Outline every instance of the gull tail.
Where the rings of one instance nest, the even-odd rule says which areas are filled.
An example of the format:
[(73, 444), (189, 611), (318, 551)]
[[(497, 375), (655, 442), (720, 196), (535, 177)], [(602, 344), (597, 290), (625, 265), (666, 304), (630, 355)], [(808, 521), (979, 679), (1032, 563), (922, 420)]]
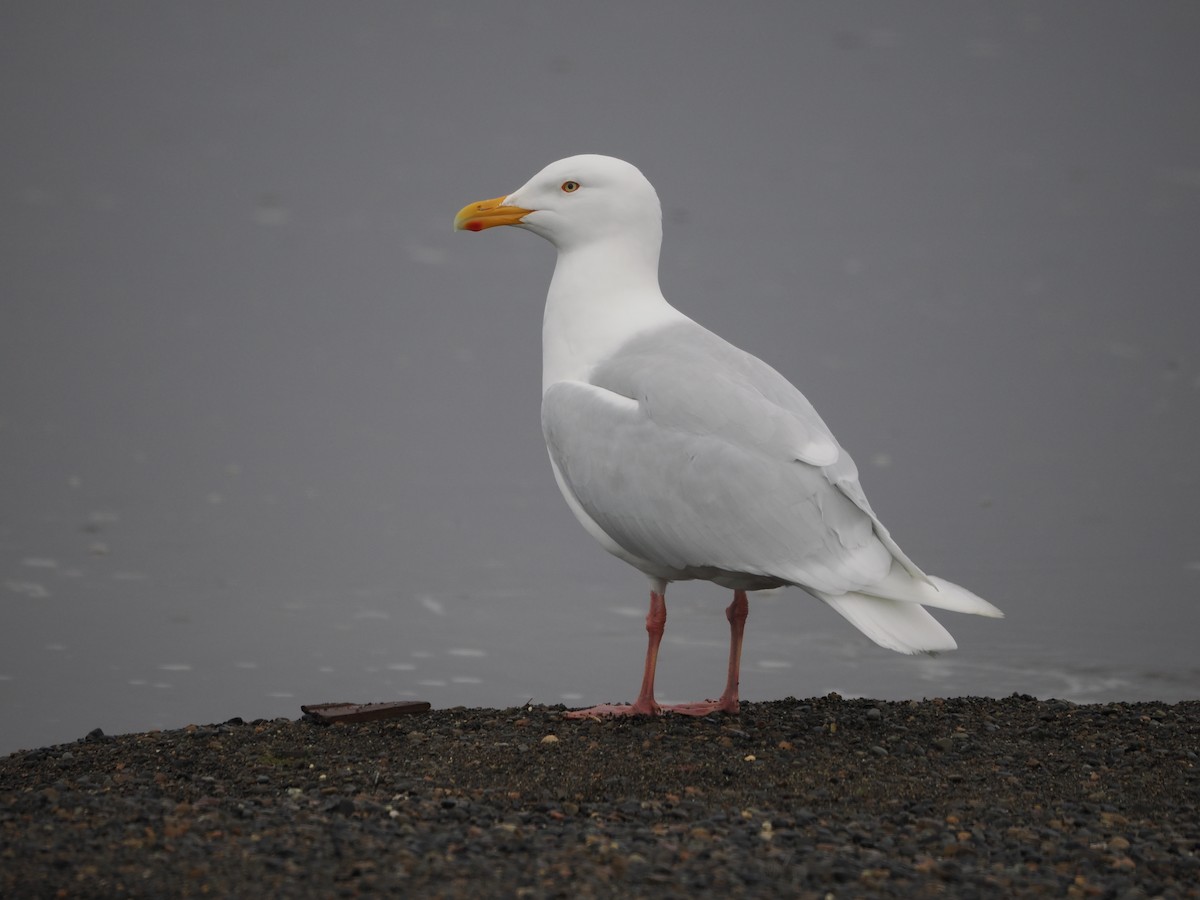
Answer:
[(895, 562), (887, 576), (875, 584), (844, 594), (813, 592), (875, 642), (883, 647), (907, 654), (952, 650), (957, 646), (952, 636), (935, 618), (924, 609), (925, 605), (937, 608), (991, 617), (1004, 617), (1001, 610), (966, 589), (936, 577), (915, 578), (899, 564)]

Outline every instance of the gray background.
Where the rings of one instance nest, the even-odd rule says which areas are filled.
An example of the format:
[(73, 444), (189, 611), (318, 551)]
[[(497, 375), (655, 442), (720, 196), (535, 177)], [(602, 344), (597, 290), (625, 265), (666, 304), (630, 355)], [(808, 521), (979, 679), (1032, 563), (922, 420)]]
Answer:
[[(643, 650), (644, 579), (596, 547), (566, 510), (553, 483), (538, 427), (541, 305), (554, 257), (550, 246), (515, 229), (454, 236), (449, 221), (461, 204), (511, 191), (552, 159), (596, 151), (633, 160), (657, 186), (666, 210), (663, 290), (691, 316), (772, 363), (805, 391), (859, 462), (871, 500), (906, 550), (928, 570), (968, 586), (1007, 610), (1003, 622), (942, 614), (961, 650), (932, 660), (878, 650), (824, 606), (795, 590), (751, 602), (742, 689), (750, 700), (839, 691), (885, 697), (1024, 692), (1084, 699), (1196, 697), (1200, 540), (1196, 457), (1200, 436), (1200, 122), (1200, 6), (1194, 3), (812, 4), (8, 4), (0, 16), (0, 752), (107, 731), (297, 713), (300, 702), (424, 697), (441, 706), (628, 699), (636, 690)], [(712, 697), (723, 681), (726, 596), (707, 585), (675, 586), (659, 676), (661, 700)]]

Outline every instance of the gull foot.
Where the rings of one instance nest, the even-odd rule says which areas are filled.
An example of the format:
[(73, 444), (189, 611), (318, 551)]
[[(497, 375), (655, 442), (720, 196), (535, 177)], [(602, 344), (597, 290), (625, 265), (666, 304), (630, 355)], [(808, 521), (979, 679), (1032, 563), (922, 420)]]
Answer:
[(739, 700), (723, 698), (719, 700), (708, 700), (701, 702), (662, 706), (660, 711), (691, 716), (700, 717), (716, 713), (724, 713), (734, 715), (739, 713)]
[(735, 715), (739, 713), (739, 704), (737, 699), (722, 698), (718, 700), (708, 700), (701, 702), (671, 705), (647, 704), (637, 703), (630, 705), (603, 704), (584, 709), (568, 711), (564, 714), (566, 718), (577, 719), (589, 718), (594, 719), (639, 716), (652, 716), (670, 713), (698, 717), (709, 715), (717, 712)]
[(652, 716), (660, 714), (660, 708), (655, 704), (639, 704), (625, 705), (601, 704), (590, 708), (566, 711), (565, 718), (578, 719), (588, 718), (593, 719), (640, 716)]

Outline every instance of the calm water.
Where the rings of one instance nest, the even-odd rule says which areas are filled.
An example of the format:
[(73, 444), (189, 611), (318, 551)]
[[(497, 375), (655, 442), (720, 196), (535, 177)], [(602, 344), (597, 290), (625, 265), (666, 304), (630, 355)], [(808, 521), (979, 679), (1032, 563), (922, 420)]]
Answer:
[[(928, 570), (973, 588), (1009, 613), (1003, 622), (940, 614), (961, 648), (939, 658), (905, 658), (874, 647), (831, 611), (797, 591), (752, 598), (741, 685), (748, 700), (838, 692), (887, 698), (1021, 692), (1079, 700), (1178, 699), (1200, 695), (1200, 488), (1195, 455), (1200, 442), (1200, 123), (1194, 111), (1200, 10), (1188, 4), (924, 8), (830, 4), (749, 17), (723, 5), (595, 13), (555, 6), (307, 9), (136, 6), (78, 9), (68, 22), (37, 4), (8, 4), (0, 15), (0, 242), (0, 753), (105, 732), (296, 714), (300, 703), (424, 698), (439, 706), (616, 701), (636, 693), (644, 647), (645, 581), (592, 544), (560, 501), (538, 429), (540, 308), (553, 259), (549, 246), (522, 233), (450, 234), (449, 219), (463, 203), (512, 190), (548, 161), (576, 152), (606, 152), (635, 161), (658, 187), (666, 213), (663, 289), (688, 314), (772, 363), (805, 390), (858, 461), (869, 496), (904, 548)], [(721, 689), (728, 597), (708, 585), (672, 586), (659, 699), (695, 700)]]

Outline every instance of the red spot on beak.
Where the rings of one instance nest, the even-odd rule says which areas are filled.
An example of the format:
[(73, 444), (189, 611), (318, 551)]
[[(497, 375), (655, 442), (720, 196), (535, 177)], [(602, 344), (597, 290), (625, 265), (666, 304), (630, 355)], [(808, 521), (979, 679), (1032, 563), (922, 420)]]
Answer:
[(478, 232), (482, 230), (484, 226), (481, 222), (477, 221), (472, 221), (466, 224), (465, 228), (473, 232)]

